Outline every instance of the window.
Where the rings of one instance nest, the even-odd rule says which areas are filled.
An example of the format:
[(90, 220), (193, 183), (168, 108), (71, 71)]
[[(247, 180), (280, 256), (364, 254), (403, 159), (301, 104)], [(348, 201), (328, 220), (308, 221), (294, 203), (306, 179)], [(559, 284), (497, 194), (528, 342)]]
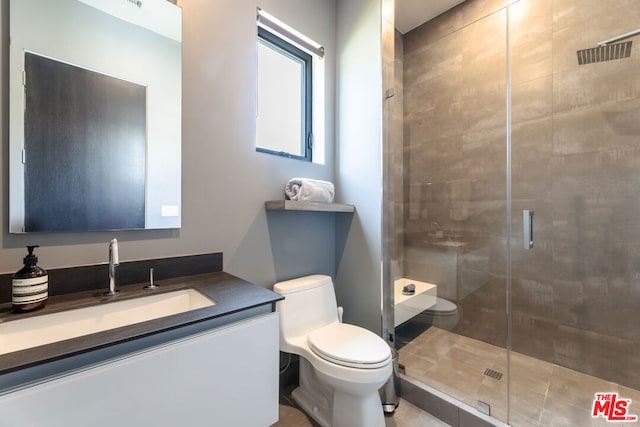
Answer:
[(269, 153), (308, 161), (312, 160), (312, 148), (313, 137), (312, 124), (314, 115), (312, 111), (314, 107), (313, 94), (314, 81), (313, 70), (314, 61), (324, 53), (323, 49), (258, 8), (257, 59), (257, 104), (256, 147), (257, 151)]

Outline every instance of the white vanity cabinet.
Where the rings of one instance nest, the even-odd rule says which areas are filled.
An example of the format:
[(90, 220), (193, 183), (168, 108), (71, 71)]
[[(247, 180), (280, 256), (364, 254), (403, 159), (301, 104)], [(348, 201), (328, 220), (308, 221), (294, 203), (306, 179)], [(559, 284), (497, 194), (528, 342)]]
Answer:
[(0, 425), (44, 427), (160, 426), (213, 426), (266, 427), (278, 420), (278, 377), (279, 359), (278, 336), (278, 313), (268, 313), (175, 340), (93, 366), (45, 382), (0, 395)]

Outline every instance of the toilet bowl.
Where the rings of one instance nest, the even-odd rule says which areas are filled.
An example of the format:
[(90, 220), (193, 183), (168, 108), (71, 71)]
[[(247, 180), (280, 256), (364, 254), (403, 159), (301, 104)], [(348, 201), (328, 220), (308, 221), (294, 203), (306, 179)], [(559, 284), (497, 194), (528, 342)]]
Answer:
[(300, 385), (292, 393), (292, 397), (304, 411), (323, 427), (381, 427), (385, 426), (383, 410), (378, 390), (392, 374), (392, 358), (389, 346), (382, 338), (364, 328), (340, 322), (332, 280), (329, 276), (313, 275), (274, 284), (273, 290), (286, 298), (276, 304), (276, 310), (280, 315), (280, 350), (300, 355)]

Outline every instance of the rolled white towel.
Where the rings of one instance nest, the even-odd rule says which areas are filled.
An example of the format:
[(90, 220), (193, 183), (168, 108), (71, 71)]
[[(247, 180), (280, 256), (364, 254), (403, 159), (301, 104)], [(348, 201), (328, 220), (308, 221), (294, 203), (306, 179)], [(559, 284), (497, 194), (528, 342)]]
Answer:
[(330, 203), (334, 200), (335, 191), (333, 183), (326, 181), (303, 178), (293, 178), (284, 186), (285, 198), (289, 200), (324, 202)]

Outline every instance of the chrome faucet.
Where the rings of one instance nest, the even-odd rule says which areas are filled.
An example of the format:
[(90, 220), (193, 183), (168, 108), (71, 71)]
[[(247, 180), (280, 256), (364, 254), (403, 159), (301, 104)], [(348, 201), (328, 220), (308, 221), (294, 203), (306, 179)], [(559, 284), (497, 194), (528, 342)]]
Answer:
[(109, 291), (104, 292), (104, 296), (113, 296), (117, 295), (119, 291), (115, 290), (115, 267), (119, 265), (118, 244), (117, 239), (113, 238), (110, 242), (109, 247)]

